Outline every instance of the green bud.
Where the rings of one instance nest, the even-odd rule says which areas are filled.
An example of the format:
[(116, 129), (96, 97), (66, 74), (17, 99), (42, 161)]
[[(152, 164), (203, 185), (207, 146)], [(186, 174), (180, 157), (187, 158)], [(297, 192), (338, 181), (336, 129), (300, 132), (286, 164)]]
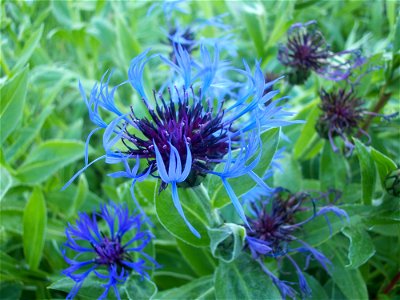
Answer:
[(394, 196), (399, 197), (400, 197), (400, 169), (397, 169), (388, 174), (385, 179), (385, 188), (388, 193)]

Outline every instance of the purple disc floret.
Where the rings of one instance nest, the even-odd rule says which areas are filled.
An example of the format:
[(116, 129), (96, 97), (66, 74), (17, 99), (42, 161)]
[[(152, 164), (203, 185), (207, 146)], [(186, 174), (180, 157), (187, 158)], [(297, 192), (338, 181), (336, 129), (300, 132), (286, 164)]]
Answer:
[[(296, 298), (296, 291), (290, 286), (294, 283), (281, 280), (268, 269), (264, 263), (264, 259), (268, 257), (275, 259), (279, 262), (285, 259), (290, 262), (293, 266), (298, 278), (298, 285), (303, 296), (306, 297), (310, 296), (311, 290), (298, 264), (291, 256), (297, 253), (301, 253), (306, 254), (307, 258), (305, 264), (307, 267), (309, 259), (314, 258), (325, 270), (330, 262), (323, 254), (302, 240), (298, 238), (298, 233), (303, 231), (303, 225), (311, 221), (318, 216), (324, 216), (328, 223), (329, 229), (331, 226), (328, 217), (328, 213), (332, 213), (341, 218), (343, 217), (349, 221), (349, 217), (345, 211), (331, 204), (317, 209), (316, 206), (316, 199), (312, 198), (310, 194), (306, 193), (297, 193), (293, 194), (286, 190), (281, 188), (277, 188), (269, 195), (249, 202), (249, 217), (250, 229), (247, 229), (246, 246), (250, 251), (254, 259), (258, 262), (265, 273), (269, 276), (280, 291), (283, 298), (289, 297)], [(311, 216), (302, 221), (298, 220), (297, 214), (300, 212), (306, 212), (311, 210)], [(324, 198), (329, 196), (328, 194), (319, 196)]]
[(332, 52), (322, 33), (318, 30), (316, 21), (312, 21), (305, 23), (297, 23), (291, 26), (287, 33), (287, 39), (286, 44), (279, 45), (278, 58), (281, 63), (289, 68), (289, 81), (294, 84), (301, 84), (307, 79), (311, 72), (314, 72), (325, 79), (336, 81), (345, 80), (350, 76), (353, 69), (365, 63), (365, 58), (363, 58), (359, 49), (353, 50), (346, 50), (338, 52)]

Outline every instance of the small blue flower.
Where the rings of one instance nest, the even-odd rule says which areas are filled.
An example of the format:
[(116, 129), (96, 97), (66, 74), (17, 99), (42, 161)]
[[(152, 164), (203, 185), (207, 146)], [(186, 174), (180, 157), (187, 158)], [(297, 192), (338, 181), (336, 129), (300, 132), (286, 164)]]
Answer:
[[(160, 192), (171, 184), (173, 202), (179, 213), (195, 236), (199, 236), (198, 232), (187, 220), (179, 202), (177, 189), (199, 185), (207, 174), (217, 176), (221, 179), (241, 218), (246, 222), (243, 210), (227, 179), (243, 176), (249, 176), (260, 186), (269, 189), (263, 181), (253, 171), (260, 159), (262, 144), (259, 138), (260, 133), (266, 130), (295, 123), (284, 120), (292, 114), (283, 111), (284, 107), (277, 105), (281, 99), (269, 101), (279, 93), (275, 90), (265, 94), (265, 90), (271, 87), (273, 83), (266, 83), (259, 62), (255, 63), (254, 74), (245, 61), (245, 70), (236, 69), (219, 59), (219, 51), (216, 47), (212, 56), (205, 46), (200, 46), (200, 61), (193, 58), (180, 44), (174, 48), (176, 61), (172, 61), (165, 57), (153, 55), (147, 57), (149, 49), (133, 59), (128, 72), (128, 81), (140, 96), (147, 108), (147, 116), (137, 115), (134, 105), (124, 114), (114, 108), (113, 99), (106, 100), (101, 97), (93, 97), (96, 106), (116, 116), (104, 129), (104, 123), (94, 122), (97, 127), (104, 130), (103, 139), (104, 155), (99, 159), (105, 159), (106, 163), (124, 163), (125, 171), (113, 173), (112, 177), (126, 177), (132, 179), (134, 184), (150, 175), (161, 179)], [(150, 101), (143, 83), (143, 73), (146, 63), (157, 58), (168, 67), (173, 77), (167, 77), (165, 83), (161, 84), (162, 91), (157, 92), (153, 90), (154, 101)], [(67, 186), (82, 172), (92, 163), (89, 163), (66, 184)], [(137, 167), (130, 171), (128, 167), (130, 161), (135, 161)], [(241, 76), (246, 80), (234, 82), (228, 79)], [(147, 161), (147, 166), (139, 168), (139, 160)], [(215, 171), (218, 164), (224, 165), (223, 170)], [(112, 98), (114, 94), (105, 92), (101, 95), (108, 95)], [(89, 113), (99, 116), (98, 110)], [(168, 92), (163, 94), (164, 86)]]
[[(328, 217), (328, 213), (333, 213), (340, 218), (345, 217), (349, 223), (349, 217), (345, 211), (332, 205), (324, 206), (317, 210), (315, 206), (315, 200), (308, 193), (302, 193), (292, 194), (284, 189), (278, 188), (268, 196), (249, 203), (249, 210), (251, 215), (249, 218), (250, 227), (247, 231), (246, 241), (253, 258), (259, 263), (261, 267), (279, 289), (283, 298), (290, 297), (295, 298), (296, 292), (291, 286), (293, 283), (281, 280), (276, 276), (264, 265), (264, 257), (272, 257), (279, 261), (286, 259), (291, 262), (295, 269), (298, 277), (298, 282), (301, 293), (306, 297), (311, 294), (311, 290), (303, 274), (301, 269), (291, 255), (297, 253), (303, 253), (307, 255), (305, 266), (307, 267), (310, 259), (313, 258), (320, 263), (325, 270), (330, 261), (320, 252), (303, 241), (296, 237), (296, 232), (302, 230), (302, 226), (319, 216), (324, 216), (330, 228), (330, 223)], [(305, 205), (310, 202), (311, 206), (314, 211), (312, 216), (301, 222), (296, 222), (296, 213), (308, 210), (311, 208)]]
[[(152, 234), (142, 228), (142, 224), (141, 215), (131, 216), (127, 207), (110, 202), (108, 206), (103, 204), (100, 208), (100, 212), (94, 212), (90, 215), (83, 213), (79, 213), (79, 218), (74, 225), (69, 224), (65, 232), (67, 237), (67, 241), (64, 246), (77, 253), (72, 259), (68, 257), (65, 248), (63, 251), (64, 259), (70, 266), (61, 273), (75, 281), (75, 285), (68, 295), (66, 299), (73, 299), (76, 295), (87, 277), (92, 273), (96, 275), (99, 279), (105, 281), (103, 294), (98, 299), (105, 299), (112, 287), (118, 299), (120, 299), (117, 284), (123, 284), (132, 272), (148, 277), (146, 270), (153, 268), (146, 263), (158, 264), (153, 259), (143, 251), (152, 238)], [(135, 261), (132, 255), (135, 254)]]
[(315, 21), (311, 21), (303, 24), (299, 23), (293, 24), (287, 32), (287, 44), (279, 46), (278, 58), (281, 63), (291, 69), (289, 76), (290, 82), (294, 84), (301, 84), (306, 80), (312, 71), (316, 73), (320, 76), (329, 80), (338, 81), (347, 79), (351, 74), (352, 70), (365, 63), (365, 58), (362, 57), (359, 50), (347, 50), (335, 53), (332, 52), (323, 35), (318, 29)]

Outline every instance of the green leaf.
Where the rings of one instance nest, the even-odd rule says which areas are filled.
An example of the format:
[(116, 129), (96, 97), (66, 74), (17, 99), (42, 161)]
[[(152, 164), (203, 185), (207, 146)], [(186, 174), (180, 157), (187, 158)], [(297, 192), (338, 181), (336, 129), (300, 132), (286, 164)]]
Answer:
[(362, 228), (362, 223), (358, 226), (345, 227), (342, 231), (345, 236), (349, 238), (350, 243), (348, 256), (349, 260), (349, 264), (345, 266), (352, 269), (357, 268), (367, 262), (375, 253), (375, 248), (371, 238), (367, 232)]
[[(248, 33), (252, 40), (257, 51), (257, 55), (260, 57), (264, 57), (264, 48), (265, 44), (263, 40), (262, 27), (259, 21), (263, 21), (261, 16), (254, 13), (256, 11), (248, 11), (243, 14), (244, 19), (247, 30)], [(248, 10), (256, 10), (259, 14), (263, 15), (265, 14), (259, 11), (263, 9), (261, 5), (260, 6), (253, 8), (248, 7)]]
[(154, 300), (163, 300), (178, 299), (183, 300), (185, 299), (190, 300), (199, 299), (197, 300), (204, 299), (215, 299), (214, 292), (214, 287), (213, 276), (205, 276), (192, 281), (189, 283), (179, 287), (180, 288), (175, 288), (167, 290), (160, 292), (155, 296)]
[(330, 143), (326, 142), (323, 149), (321, 157), (320, 166), (320, 175), (321, 191), (326, 191), (330, 189), (344, 190), (344, 189), (348, 183), (348, 178), (346, 162), (342, 155), (334, 152), (332, 150)]
[(5, 156), (6, 160), (10, 163), (14, 161), (26, 153), (26, 149), (30, 146), (32, 141), (36, 138), (46, 119), (51, 114), (53, 110), (53, 106), (46, 106), (43, 110), (38, 117), (31, 122), (27, 124), (24, 128), (15, 131), (15, 139), (11, 145), (5, 151)]
[[(261, 158), (258, 164), (253, 170), (258, 176), (262, 177), (266, 172), (277, 149), (279, 138), (279, 129), (271, 129), (261, 134), (262, 150)], [(223, 207), (231, 202), (230, 198), (227, 193), (221, 181), (212, 175), (209, 175), (207, 187), (208, 191), (211, 196), (212, 206), (215, 208), (219, 208)], [(236, 195), (239, 197), (247, 192), (252, 188), (256, 186), (256, 182), (248, 176), (246, 175), (236, 178), (228, 179), (228, 181), (232, 187)], [(223, 169), (223, 165), (221, 164), (217, 166), (216, 170), (220, 171)]]
[(73, 20), (71, 16), (71, 12), (69, 6), (69, 2), (65, 1), (57, 1), (53, 0), (52, 3), (52, 12), (56, 20), (67, 28), (72, 28), (73, 26)]
[(315, 147), (316, 141), (321, 145), (317, 147), (322, 147), (323, 141), (319, 137), (315, 129), (315, 125), (320, 113), (320, 109), (314, 104), (307, 109), (311, 110), (311, 111), (306, 118), (306, 122), (303, 126), (301, 133), (294, 146), (293, 150), (293, 154), (295, 159), (307, 158), (311, 158), (310, 155)]
[(173, 202), (170, 187), (158, 194), (158, 185), (155, 189), (155, 204), (157, 216), (160, 222), (171, 234), (189, 244), (196, 246), (208, 246), (210, 241), (207, 233), (207, 229), (212, 223), (210, 200), (203, 185), (191, 188), (178, 188), (179, 199), (184, 211), (186, 217), (189, 221), (200, 234), (202, 238), (198, 238), (191, 232), (173, 204)]
[(313, 300), (328, 300), (330, 299), (326, 293), (324, 289), (318, 281), (312, 276), (306, 273), (303, 273), (304, 277), (305, 275), (306, 280), (312, 291), (311, 297), (306, 299)]
[(190, 245), (178, 239), (177, 240), (177, 245), (180, 252), (188, 264), (193, 270), (197, 275), (202, 276), (208, 275), (213, 273), (216, 266), (216, 262), (212, 256), (207, 248), (197, 248)]
[(42, 36), (43, 32), (44, 25), (42, 24), (37, 30), (30, 35), (29, 39), (25, 42), (25, 46), (22, 51), (18, 56), (18, 60), (13, 68), (13, 73), (14, 73), (18, 72), (20, 68), (24, 66), (28, 61), (37, 47), (39, 43)]
[(382, 185), (384, 185), (385, 179), (388, 174), (392, 171), (393, 171), (397, 169), (396, 163), (391, 159), (382, 153), (375, 149), (371, 147), (370, 149), (371, 149), (370, 153), (372, 157), (375, 162)]
[(89, 191), (86, 177), (83, 173), (79, 178), (78, 187), (71, 205), (70, 206), (68, 214), (68, 219), (76, 215), (79, 209), (84, 202), (87, 196)]
[(393, 41), (393, 53), (397, 53), (400, 49), (400, 16), (397, 16), (397, 20), (396, 22), (394, 34)]
[(303, 183), (302, 182), (302, 172), (301, 167), (298, 161), (293, 158), (293, 156), (289, 156), (286, 152), (284, 159), (278, 161), (280, 165), (284, 172), (277, 171), (279, 172), (274, 172), (274, 186), (279, 187), (287, 188), (289, 190), (294, 193), (299, 192), (302, 188)]
[(359, 270), (346, 268), (346, 263), (347, 259), (343, 249), (339, 246), (344, 244), (343, 239), (335, 238), (332, 242), (324, 244), (322, 247), (322, 251), (326, 256), (330, 258), (332, 264), (328, 265), (328, 271), (331, 276), (333, 281), (338, 287), (343, 294), (349, 299), (368, 299), (368, 294), (365, 282)]
[(211, 251), (214, 257), (218, 258), (227, 263), (231, 262), (237, 258), (241, 253), (245, 243), (246, 231), (244, 227), (242, 226), (230, 223), (225, 223), (222, 227), (218, 228), (214, 228), (210, 229), (208, 233), (211, 241), (210, 245)]
[[(92, 273), (85, 279), (82, 286), (79, 290), (77, 295), (79, 299), (98, 299), (104, 291), (104, 288), (100, 285), (105, 282), (101, 281)], [(74, 287), (76, 283), (70, 277), (65, 277), (52, 283), (48, 288), (50, 289), (63, 291), (69, 293)], [(110, 289), (107, 299), (116, 299), (113, 289)]]
[(13, 183), (13, 180), (11, 175), (6, 168), (4, 168), (1, 164), (0, 166), (0, 201), (1, 201), (11, 187)]
[(364, 204), (369, 205), (372, 203), (372, 199), (375, 187), (376, 176), (376, 172), (374, 162), (366, 146), (362, 144), (359, 140), (354, 138), (355, 144), (355, 148), (359, 161), (361, 172), (362, 194), (362, 199)]
[(316, 218), (309, 222), (303, 225), (302, 231), (304, 234), (303, 240), (309, 244), (314, 247), (318, 246), (324, 243), (329, 240), (335, 235), (340, 232), (341, 229), (346, 225), (345, 221), (339, 218), (332, 213), (327, 214), (329, 220), (330, 228), (325, 218), (321, 216)]
[(1, 299), (4, 300), (11, 300), (20, 299), (21, 293), (22, 295), (23, 284), (22, 284), (18, 282), (13, 282), (3, 281), (1, 282), (0, 283), (0, 291)]
[(29, 270), (26, 268), (26, 264), (21, 262), (21, 260), (18, 260), (10, 256), (2, 251), (0, 251), (0, 276), (1, 280), (20, 281), (31, 281), (33, 277), (40, 281), (46, 281), (49, 279), (46, 279), (47, 275), (45, 272), (38, 270)]
[(255, 299), (259, 300), (264, 299), (281, 299), (281, 296), (277, 288), (273, 283), (269, 276), (263, 272), (261, 266), (256, 262), (247, 254), (243, 253), (244, 254), (231, 263), (227, 263), (221, 262), (220, 266), (218, 267), (214, 277), (215, 283), (215, 289), (216, 299)]
[(23, 216), (23, 242), (25, 258), (30, 268), (34, 270), (38, 268), (42, 255), (45, 239), (47, 223), (47, 212), (45, 200), (42, 193), (39, 188), (34, 188), (31, 196), (25, 208)]
[[(151, 299), (157, 292), (157, 286), (151, 281), (143, 276), (143, 278), (138, 275), (131, 275), (124, 284), (118, 286), (118, 290), (122, 299), (136, 300), (139, 299)], [(104, 291), (104, 287), (101, 285), (105, 283), (92, 273), (84, 281), (77, 295), (81, 299), (98, 299)], [(48, 288), (51, 289), (63, 291), (69, 293), (75, 285), (75, 281), (67, 277), (59, 280), (50, 285)], [(110, 289), (106, 299), (116, 299), (113, 289)]]
[[(131, 275), (128, 279), (123, 285), (118, 287), (122, 299), (136, 300), (143, 299), (147, 300), (152, 298), (156, 295), (157, 291), (157, 286), (150, 280), (144, 277), (142, 278), (138, 275)], [(125, 292), (126, 297), (123, 296)]]
[(50, 140), (41, 144), (31, 152), (27, 159), (20, 167), (17, 171), (17, 178), (22, 182), (26, 184), (37, 184), (44, 181), (60, 169), (84, 156), (84, 143), (79, 141), (67, 140)]
[(13, 131), (17, 126), (23, 114), (23, 109), (26, 95), (28, 78), (27, 76), (28, 72), (28, 68), (24, 68), (21, 72), (16, 75), (10, 80), (5, 83), (0, 89), (0, 95), (1, 93), (0, 102), (0, 142), (2, 145), (5, 140)]

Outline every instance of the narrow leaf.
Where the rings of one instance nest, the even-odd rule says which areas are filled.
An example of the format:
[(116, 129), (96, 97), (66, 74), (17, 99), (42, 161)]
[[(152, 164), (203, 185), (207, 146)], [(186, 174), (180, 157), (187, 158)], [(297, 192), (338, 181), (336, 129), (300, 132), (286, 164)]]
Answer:
[(23, 247), (26, 260), (30, 268), (34, 270), (38, 268), (42, 255), (46, 233), (47, 219), (47, 212), (45, 200), (42, 193), (39, 188), (34, 188), (31, 196), (25, 208), (23, 216)]
[(321, 191), (326, 191), (333, 188), (333, 189), (344, 190), (344, 189), (348, 183), (348, 178), (346, 162), (342, 156), (332, 151), (330, 143), (326, 142), (323, 149), (321, 157), (320, 166), (320, 175)]
[(88, 187), (88, 183), (85, 175), (83, 173), (79, 178), (78, 187), (73, 200), (70, 206), (70, 208), (68, 214), (68, 218), (70, 218), (76, 215), (79, 209), (84, 202), (86, 198), (89, 191)]
[(24, 66), (29, 60), (33, 53), (35, 49), (37, 49), (39, 43), (43, 33), (43, 27), (44, 29), (43, 23), (37, 30), (30, 35), (29, 39), (25, 42), (25, 46), (22, 51), (18, 56), (18, 60), (13, 68), (13, 73), (14, 73), (18, 72), (20, 68)]
[(362, 195), (362, 199), (364, 204), (369, 205), (372, 203), (372, 199), (375, 187), (376, 176), (376, 172), (374, 162), (366, 146), (362, 144), (358, 139), (354, 139), (356, 148), (356, 152), (358, 157), (361, 171)]
[(9, 173), (7, 169), (0, 165), (0, 201), (1, 201), (11, 187), (13, 183), (12, 177), (10, 173)]
[(0, 129), (1, 127), (0, 136), (0, 143), (3, 143), (5, 140), (13, 131), (18, 125), (23, 113), (23, 109), (26, 95), (28, 78), (27, 76), (28, 72), (28, 68), (24, 68), (21, 72), (16, 75), (10, 80), (5, 83), (0, 89)]

